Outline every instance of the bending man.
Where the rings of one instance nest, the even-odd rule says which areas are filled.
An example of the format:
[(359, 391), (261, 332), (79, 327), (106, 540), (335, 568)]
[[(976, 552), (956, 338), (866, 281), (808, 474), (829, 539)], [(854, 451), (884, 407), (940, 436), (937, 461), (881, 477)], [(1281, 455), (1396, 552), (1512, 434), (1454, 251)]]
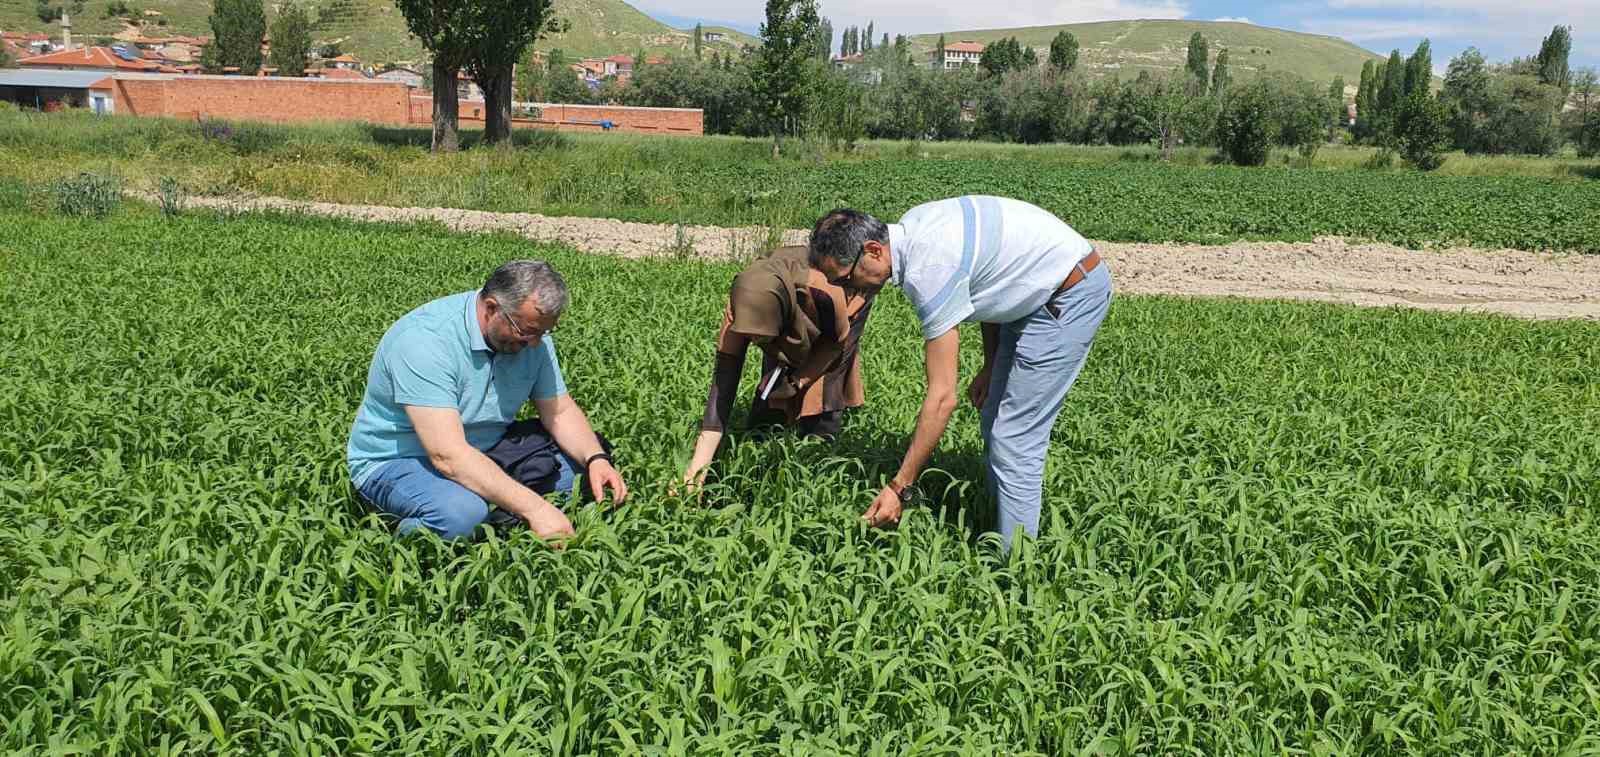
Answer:
[[(541, 495), (567, 491), (585, 473), (590, 493), (601, 501), (607, 488), (618, 503), (628, 492), (604, 445), (566, 389), (551, 334), (569, 300), (565, 281), (542, 261), (512, 261), (497, 269), (481, 289), (436, 299), (402, 316), (382, 337), (370, 366), (364, 398), (353, 424), (347, 451), (352, 482), (364, 500), (399, 520), (399, 534), (425, 527), (450, 540), (471, 535), (490, 515), (489, 504), (499, 509), (497, 521), (519, 519), (543, 539), (572, 535), (569, 518)], [(538, 410), (538, 419), (512, 423), (529, 398)]]
[(716, 361), (701, 428), (684, 480), (691, 487), (699, 484), (723, 437), (750, 344), (758, 346), (763, 356), (762, 373), (751, 401), (750, 426), (781, 423), (797, 428), (802, 434), (825, 437), (837, 436), (844, 411), (865, 402), (857, 347), (871, 308), (871, 296), (850, 296), (809, 266), (807, 247), (783, 247), (752, 263), (734, 279), (716, 346)]
[(1083, 365), (1112, 299), (1112, 285), (1108, 267), (1085, 239), (1051, 213), (1024, 202), (996, 197), (968, 196), (925, 204), (909, 210), (898, 224), (888, 225), (869, 215), (848, 209), (834, 210), (818, 220), (811, 237), (810, 263), (832, 281), (854, 291), (875, 292), (891, 281), (901, 287), (917, 312), (925, 340), (927, 388), (910, 446), (896, 475), (874, 500), (863, 517), (875, 527), (898, 523), (907, 487), (914, 483), (936, 446), (957, 403), (958, 323), (970, 320), (982, 323), (984, 362), (967, 395), (980, 410), (990, 489), (998, 505), (998, 527), (1008, 550), (1017, 528), (1036, 537), (1041, 508), (1043, 473), (1051, 430), (1065, 397)]

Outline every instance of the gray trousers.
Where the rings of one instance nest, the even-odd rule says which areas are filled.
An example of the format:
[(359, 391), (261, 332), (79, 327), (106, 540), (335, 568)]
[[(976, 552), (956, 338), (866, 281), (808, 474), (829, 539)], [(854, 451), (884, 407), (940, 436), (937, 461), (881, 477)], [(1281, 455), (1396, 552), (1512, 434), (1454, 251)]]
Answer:
[(1037, 536), (1041, 510), (1043, 476), (1052, 428), (1067, 394), (1086, 361), (1096, 335), (1109, 310), (1113, 289), (1109, 266), (1103, 262), (1075, 286), (1054, 296), (1046, 305), (1021, 319), (1001, 325), (989, 392), (981, 417), (982, 434), (985, 441), (989, 491), (997, 504), (997, 527), (1008, 552), (1018, 527), (1031, 536)]

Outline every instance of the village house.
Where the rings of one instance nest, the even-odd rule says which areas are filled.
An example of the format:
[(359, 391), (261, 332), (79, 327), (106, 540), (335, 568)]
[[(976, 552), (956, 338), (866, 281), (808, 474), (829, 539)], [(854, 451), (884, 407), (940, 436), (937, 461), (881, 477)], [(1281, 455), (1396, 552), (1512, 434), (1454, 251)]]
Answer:
[(424, 79), (419, 72), (405, 67), (396, 67), (377, 74), (374, 78), (381, 80), (401, 82), (411, 87), (418, 88), (422, 87)]
[(0, 101), (48, 112), (81, 107), (87, 107), (99, 114), (114, 113), (113, 76), (112, 72), (97, 70), (24, 69), (0, 69)]
[[(64, 50), (18, 60), (18, 67), (36, 70), (65, 70), (117, 72), (162, 72), (167, 68), (158, 63), (141, 58), (136, 47), (125, 45), (112, 48), (95, 46)], [(170, 68), (169, 73), (177, 73), (177, 68)]]
[(942, 62), (939, 58), (939, 52), (937, 48), (929, 53), (930, 67), (950, 70), (959, 69), (965, 66), (976, 67), (986, 46), (976, 42), (963, 40), (955, 43), (947, 43), (944, 48), (944, 54)]
[(725, 40), (726, 36), (723, 32), (711, 31), (704, 31), (702, 34), (702, 40), (705, 42), (720, 42)]

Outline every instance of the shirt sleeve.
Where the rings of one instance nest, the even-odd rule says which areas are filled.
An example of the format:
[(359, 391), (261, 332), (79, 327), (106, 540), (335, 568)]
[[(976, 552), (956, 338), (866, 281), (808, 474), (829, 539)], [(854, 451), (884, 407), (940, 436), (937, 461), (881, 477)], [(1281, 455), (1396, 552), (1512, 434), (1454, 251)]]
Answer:
[(975, 312), (970, 293), (970, 276), (962, 274), (954, 265), (926, 265), (906, 274), (904, 290), (915, 309), (922, 326), (924, 338), (930, 340), (937, 338), (960, 324)]
[(385, 362), (393, 390), (393, 400), (396, 404), (426, 407), (459, 408), (459, 394), (457, 390), (457, 367), (435, 341), (423, 339), (409, 341), (395, 345), (395, 349), (387, 354)]
[(535, 400), (546, 400), (555, 398), (568, 393), (557, 356), (555, 342), (552, 335), (546, 334), (537, 347), (539, 351), (534, 357), (537, 373), (530, 397)]

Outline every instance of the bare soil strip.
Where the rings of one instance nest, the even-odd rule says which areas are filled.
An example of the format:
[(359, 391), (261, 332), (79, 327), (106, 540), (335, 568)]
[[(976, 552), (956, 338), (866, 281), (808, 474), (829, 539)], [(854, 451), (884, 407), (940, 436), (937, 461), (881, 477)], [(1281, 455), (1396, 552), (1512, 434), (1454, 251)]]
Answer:
[[(1306, 243), (1243, 242), (1218, 246), (1095, 242), (1110, 263), (1120, 293), (1321, 301), (1366, 306), (1400, 306), (1440, 311), (1497, 313), (1530, 318), (1571, 318), (1600, 320), (1600, 256), (1459, 248), (1419, 251), (1388, 245), (1325, 238)], [(190, 206), (237, 211), (273, 210), (372, 222), (435, 222), (462, 232), (510, 232), (532, 240), (564, 242), (586, 252), (632, 257), (662, 256), (714, 260), (745, 258), (760, 250), (776, 232), (760, 227), (670, 226), (602, 219), (435, 208), (415, 208), (307, 202), (266, 197), (244, 199), (190, 198)], [(781, 231), (785, 243), (804, 244), (806, 230)]]

